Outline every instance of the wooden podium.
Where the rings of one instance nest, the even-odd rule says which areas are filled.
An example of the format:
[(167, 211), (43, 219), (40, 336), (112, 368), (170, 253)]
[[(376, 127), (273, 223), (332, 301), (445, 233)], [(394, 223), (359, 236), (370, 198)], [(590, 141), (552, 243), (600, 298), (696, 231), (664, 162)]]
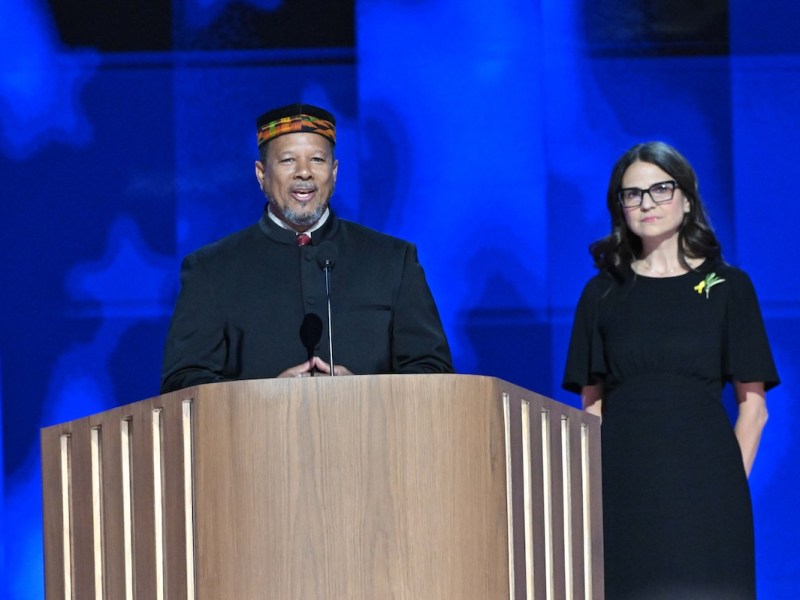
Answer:
[(491, 377), (459, 375), (384, 375), (241, 381), (200, 385), (41, 430), (46, 594), (48, 599), (254, 600), (259, 599), (424, 600), (603, 598), (599, 418)]

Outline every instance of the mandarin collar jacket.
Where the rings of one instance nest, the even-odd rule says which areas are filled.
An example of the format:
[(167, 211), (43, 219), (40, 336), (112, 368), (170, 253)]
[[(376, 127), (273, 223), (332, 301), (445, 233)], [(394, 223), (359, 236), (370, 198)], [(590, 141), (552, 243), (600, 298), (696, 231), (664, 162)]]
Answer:
[[(243, 379), (271, 378), (309, 359), (312, 353), (329, 362), (326, 278), (316, 259), (320, 242), (331, 241), (338, 251), (335, 267), (330, 271), (332, 336), (335, 362), (356, 374), (453, 372), (450, 350), (435, 303), (413, 244), (339, 218), (332, 211), (327, 222), (313, 234), (311, 246), (297, 247), (294, 232), (280, 228), (264, 213), (257, 223), (189, 254), (183, 261), (180, 275), (181, 285), (165, 346), (161, 393), (209, 382)], [(321, 329), (310, 334), (302, 329), (311, 321), (321, 321)]]

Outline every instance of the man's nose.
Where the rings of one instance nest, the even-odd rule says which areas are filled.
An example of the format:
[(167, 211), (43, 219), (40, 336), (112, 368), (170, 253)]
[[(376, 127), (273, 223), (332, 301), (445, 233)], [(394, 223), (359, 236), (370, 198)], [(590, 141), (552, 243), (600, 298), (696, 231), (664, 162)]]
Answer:
[(308, 161), (298, 160), (296, 163), (295, 177), (304, 179), (311, 176), (311, 172), (310, 167)]

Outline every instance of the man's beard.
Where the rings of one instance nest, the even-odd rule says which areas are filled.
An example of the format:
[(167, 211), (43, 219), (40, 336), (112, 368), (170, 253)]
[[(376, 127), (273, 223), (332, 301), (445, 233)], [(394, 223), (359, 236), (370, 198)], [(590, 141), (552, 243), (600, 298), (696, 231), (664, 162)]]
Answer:
[(309, 227), (321, 219), (328, 207), (328, 202), (324, 202), (318, 206), (311, 213), (297, 211), (290, 208), (283, 210), (267, 196), (267, 202), (272, 204), (272, 211), (275, 216), (282, 216), (284, 221), (300, 227)]
[(310, 213), (297, 211), (290, 209), (282, 211), (285, 220), (294, 225), (306, 227), (315, 224), (322, 216), (327, 208), (328, 204), (327, 202), (316, 207), (314, 211)]

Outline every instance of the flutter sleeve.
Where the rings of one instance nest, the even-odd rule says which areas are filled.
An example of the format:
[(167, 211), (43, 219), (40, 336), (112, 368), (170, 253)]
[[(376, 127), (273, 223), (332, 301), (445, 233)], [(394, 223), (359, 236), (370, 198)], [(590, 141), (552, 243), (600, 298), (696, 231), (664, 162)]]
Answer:
[(608, 290), (609, 283), (600, 276), (596, 276), (588, 282), (584, 288), (576, 307), (562, 384), (563, 389), (571, 392), (580, 393), (582, 387), (593, 384), (601, 380), (606, 373), (606, 365), (602, 337), (598, 326), (599, 306), (601, 299)]
[(736, 268), (725, 276), (731, 279), (731, 290), (728, 298), (727, 315), (727, 328), (723, 360), (724, 378), (729, 381), (752, 382), (764, 382), (766, 390), (774, 387), (780, 382), (770, 347), (755, 289), (748, 275)]

